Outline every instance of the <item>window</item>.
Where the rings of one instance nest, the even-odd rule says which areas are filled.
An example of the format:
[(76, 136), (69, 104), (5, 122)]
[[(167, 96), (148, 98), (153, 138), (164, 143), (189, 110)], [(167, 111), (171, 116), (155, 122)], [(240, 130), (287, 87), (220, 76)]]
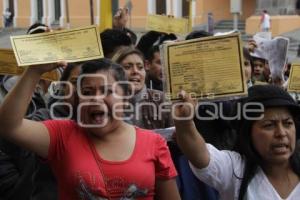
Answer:
[(59, 21), (61, 14), (61, 7), (60, 0), (56, 0), (54, 1), (55, 13), (55, 21)]
[(166, 1), (164, 0), (156, 0), (156, 14), (166, 14)]
[(189, 2), (186, 0), (182, 0), (182, 17), (188, 18), (189, 16)]
[(37, 21), (41, 23), (42, 22), (43, 12), (43, 0), (37, 0)]

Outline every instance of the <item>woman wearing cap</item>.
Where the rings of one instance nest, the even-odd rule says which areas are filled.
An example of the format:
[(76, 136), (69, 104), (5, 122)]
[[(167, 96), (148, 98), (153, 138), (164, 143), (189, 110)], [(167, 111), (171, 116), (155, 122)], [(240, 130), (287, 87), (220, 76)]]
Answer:
[[(290, 200), (295, 200), (300, 198), (300, 163), (299, 148), (296, 147), (297, 140), (296, 131), (296, 117), (299, 113), (300, 109), (294, 100), (290, 97), (288, 93), (278, 87), (270, 85), (258, 85), (250, 88), (248, 98), (241, 104), (244, 108), (248, 106), (248, 112), (244, 113), (239, 122), (239, 140), (235, 151), (220, 151), (210, 144), (206, 144), (202, 136), (198, 133), (192, 120), (176, 120), (175, 123), (177, 135), (177, 140), (179, 145), (190, 161), (190, 166), (194, 174), (202, 181), (212, 186), (219, 192), (221, 199), (228, 200), (240, 200), (244, 199), (251, 200), (279, 200), (283, 199)], [(184, 117), (188, 116), (192, 113), (190, 108), (187, 104), (175, 107), (175, 114), (179, 117)], [(195, 105), (194, 101), (182, 94), (183, 101)]]

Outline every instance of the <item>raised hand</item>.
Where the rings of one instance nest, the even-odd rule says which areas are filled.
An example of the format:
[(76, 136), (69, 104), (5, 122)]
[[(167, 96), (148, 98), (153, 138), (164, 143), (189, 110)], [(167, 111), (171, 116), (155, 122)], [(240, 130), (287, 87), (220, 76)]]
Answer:
[(61, 67), (65, 68), (67, 66), (67, 62), (63, 61), (58, 61), (60, 62), (47, 64), (33, 65), (29, 66), (28, 69), (29, 70), (32, 72), (37, 72), (35, 73), (41, 74), (51, 71), (54, 69)]
[(126, 25), (129, 19), (129, 12), (128, 8), (119, 8), (115, 15), (114, 14), (113, 21), (113, 27), (116, 28), (122, 29), (127, 26)]
[(184, 91), (181, 91), (179, 94), (180, 102), (178, 102), (174, 103), (173, 108), (173, 117), (175, 121), (189, 121), (193, 119), (195, 112), (195, 108), (197, 103), (196, 99), (191, 97), (189, 94)]

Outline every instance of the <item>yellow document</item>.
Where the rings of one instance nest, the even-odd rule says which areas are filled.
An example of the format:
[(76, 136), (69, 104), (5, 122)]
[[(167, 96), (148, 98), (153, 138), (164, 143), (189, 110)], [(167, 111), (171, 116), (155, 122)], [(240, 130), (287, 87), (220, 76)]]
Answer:
[(18, 65), (21, 66), (50, 63), (57, 62), (63, 60), (70, 62), (75, 62), (95, 59), (103, 57), (103, 53), (98, 28), (95, 26), (91, 26), (89, 27), (59, 31), (38, 34), (19, 36), (15, 36), (11, 37), (11, 41), (12, 45)]
[(159, 15), (148, 15), (147, 17), (146, 30), (152, 30), (160, 32), (170, 33), (181, 34), (185, 34), (189, 32), (188, 19), (182, 18), (175, 18), (167, 16)]
[(288, 85), (288, 89), (286, 89), (290, 92), (300, 92), (300, 64), (292, 64), (292, 66), (290, 72)]
[(203, 99), (212, 99), (233, 96), (243, 96), (247, 94), (247, 87), (244, 75), (243, 64), (243, 56), (241, 48), (242, 47), (239, 33), (226, 36), (219, 36), (197, 39), (174, 43), (164, 44), (162, 48), (162, 53), (164, 69), (164, 75), (166, 82), (166, 91), (170, 100), (178, 100), (178, 93), (182, 90), (184, 90), (200, 100)]
[[(0, 74), (7, 75), (19, 75), (23, 73), (25, 69), (25, 67), (18, 67), (17, 62), (15, 58), (14, 53), (12, 49), (0, 49)], [(59, 79), (59, 75), (57, 71), (56, 70), (52, 70), (54, 71), (48, 72), (42, 75), (42, 79), (50, 80), (52, 81), (56, 81)]]

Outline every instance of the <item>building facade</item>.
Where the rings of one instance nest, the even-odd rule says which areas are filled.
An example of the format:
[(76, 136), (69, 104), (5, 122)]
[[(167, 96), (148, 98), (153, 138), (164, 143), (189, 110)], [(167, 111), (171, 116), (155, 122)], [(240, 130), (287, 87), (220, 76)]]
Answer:
[[(90, 1), (86, 0), (8, 0), (2, 0), (2, 4), (0, 4), (0, 8), (3, 12), (8, 7), (13, 15), (13, 27), (27, 27), (35, 22), (39, 22), (56, 26), (65, 27), (66, 25), (67, 9), (70, 17), (70, 25), (73, 27), (90, 24)], [(131, 8), (131, 22), (130, 26), (134, 28), (144, 28), (147, 14), (162, 14), (173, 15), (176, 17), (188, 17), (191, 9), (194, 25), (205, 23), (207, 20), (207, 15), (209, 12), (213, 13), (216, 21), (223, 19), (231, 19), (232, 17), (230, 10), (230, 0), (192, 0), (192, 7), (190, 10), (188, 0), (119, 0), (118, 3), (119, 7), (127, 6)], [(244, 0), (243, 11), (242, 19), (249, 17), (255, 10), (255, 0)], [(100, 4), (101, 0), (93, 0), (94, 12), (94, 22), (99, 25), (100, 22)]]
[(273, 36), (276, 36), (286, 32), (292, 31), (300, 28), (300, 19), (299, 15), (296, 14), (296, 0), (257, 0), (256, 4), (255, 13), (251, 16), (246, 19), (246, 32), (249, 34), (255, 34), (255, 33), (260, 31), (260, 26), (259, 28), (260, 20), (260, 16), (259, 16), (263, 10), (267, 10), (270, 13), (271, 17), (271, 31)]
[[(246, 31), (250, 33), (257, 32), (257, 28), (259, 23), (259, 14), (263, 9), (267, 9), (275, 20), (272, 24), (276, 26), (278, 19), (281, 24), (277, 29), (281, 29), (282, 21), (291, 20), (291, 17), (300, 21), (295, 14), (295, 0), (92, 0), (93, 8), (94, 24), (101, 24), (100, 13), (100, 7), (101, 1), (113, 1), (118, 7), (122, 7), (126, 6), (130, 8), (130, 21), (128, 25), (130, 28), (137, 29), (135, 28), (144, 29), (145, 27), (147, 14), (161, 14), (172, 15), (176, 17), (185, 17), (192, 16), (192, 22), (193, 26), (203, 25), (207, 23), (209, 13), (212, 13), (215, 22), (222, 20), (233, 20), (233, 15), (231, 12), (231, 2), (237, 1), (241, 1), (241, 12), (238, 19), (246, 20)], [(0, 10), (5, 11), (8, 7), (12, 14), (12, 27), (27, 27), (36, 22), (44, 23), (50, 26), (54, 26), (64, 28), (68, 26), (73, 27), (77, 27), (91, 24), (91, 8), (89, 0), (2, 0), (2, 5), (0, 2)], [(295, 28), (298, 24), (289, 22), (291, 29)], [(2, 23), (0, 25), (4, 26), (4, 21), (2, 16)], [(69, 16), (69, 25), (67, 22), (67, 16)], [(188, 1), (192, 1), (191, 8)], [(288, 29), (284, 28), (281, 30), (286, 31)], [(275, 27), (274, 30), (278, 31)]]

